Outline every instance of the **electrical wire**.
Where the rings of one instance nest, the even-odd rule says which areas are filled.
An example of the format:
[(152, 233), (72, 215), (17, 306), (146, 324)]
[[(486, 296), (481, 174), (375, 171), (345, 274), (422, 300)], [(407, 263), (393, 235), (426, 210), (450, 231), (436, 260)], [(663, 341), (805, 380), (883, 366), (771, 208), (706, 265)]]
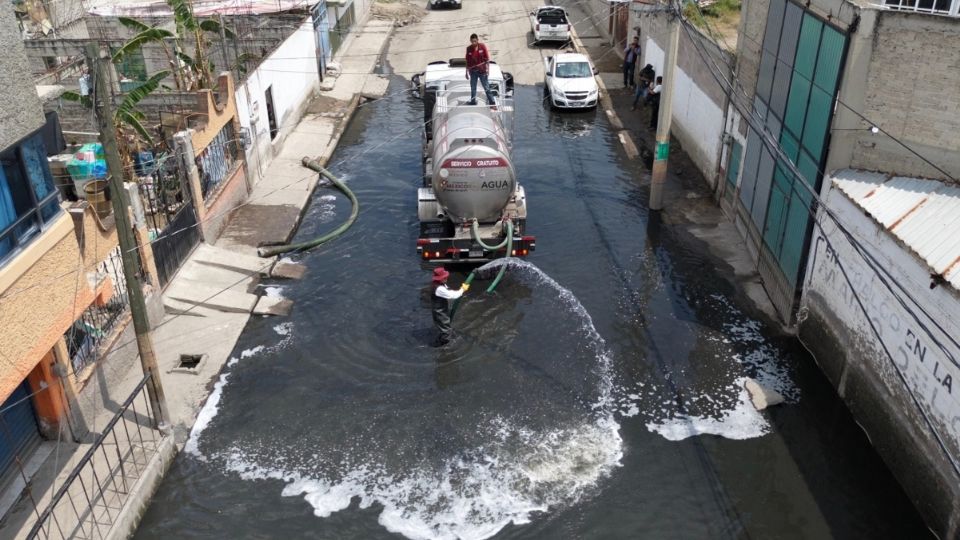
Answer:
[[(352, 159), (357, 159), (366, 153), (374, 150), (384, 145), (389, 143), (398, 138), (407, 134), (415, 129), (419, 129), (425, 126), (427, 122), (425, 122), (415, 126), (409, 130), (400, 134), (393, 138), (383, 142), (375, 147), (368, 149)], [(283, 186), (262, 196), (264, 197), (268, 196), (273, 193), (280, 189), (283, 189), (292, 185), (303, 181), (308, 180), (315, 175), (308, 175), (307, 177), (299, 179), (285, 186)], [(246, 202), (229, 209), (225, 210), (223, 213), (231, 211), (234, 209), (251, 203), (252, 201), (248, 199)], [(37, 284), (28, 288), (26, 288), (17, 290), (16, 293), (19, 294), (38, 286), (40, 286), (43, 284)], [(171, 320), (181, 315), (188, 313), (193, 310), (197, 305), (191, 307), (180, 314), (178, 314), (170, 319)], [(164, 238), (183, 232), (189, 228), (185, 228), (177, 231), (173, 231), (170, 235), (165, 235), (161, 238)], [(12, 296), (9, 291), (5, 291), (4, 294), (0, 295), (0, 300)], [(224, 289), (215, 293), (201, 303), (205, 302), (222, 293)], [(330, 166), (331, 168), (336, 166), (341, 165), (348, 160), (345, 159), (335, 164)], [(235, 283), (226, 288), (229, 288), (242, 282), (247, 278), (244, 278)], [(407, 94), (410, 90), (409, 89), (404, 91), (396, 93), (396, 95)], [(537, 61), (533, 61), (524, 64), (539, 64), (543, 59)], [(386, 98), (387, 96), (382, 97), (384, 98), (379, 98), (376, 100), (372, 100), (361, 105), (365, 105), (375, 101)], [(270, 263), (266, 265), (259, 270), (264, 270), (271, 264), (273, 264), (272, 260)], [(160, 238), (159, 238), (147, 243), (151, 243), (158, 241)], [(608, 53), (614, 49), (610, 49), (604, 53), (604, 55)], [(204, 220), (211, 219), (216, 216), (211, 216)], [(140, 249), (141, 246), (138, 246), (132, 249)], [(165, 324), (170, 320), (164, 321), (161, 325)], [(121, 345), (115, 345), (115, 347), (126, 345), (126, 343)], [(200, 222), (199, 224), (193, 226), (199, 226)], [(91, 266), (97, 266), (95, 264)], [(74, 272), (70, 272), (71, 275)], [(62, 275), (57, 277), (63, 277)]]
[[(819, 198), (819, 194), (804, 181), (803, 185), (808, 195), (812, 195), (819, 205), (824, 208), (824, 211), (829, 213), (832, 220), (840, 227), (844, 234), (854, 239), (856, 234), (851, 232), (851, 228), (842, 224), (840, 218)], [(773, 144), (778, 150), (777, 155), (779, 160), (785, 160), (796, 166), (785, 153), (774, 135), (767, 130), (763, 119), (754, 111), (750, 105), (741, 103), (742, 107), (754, 113), (754, 119), (765, 126), (758, 134), (763, 133), (767, 135), (773, 140)], [(862, 255), (868, 256), (877, 264), (876, 268), (885, 273), (903, 292), (909, 296), (909, 292), (888, 272), (887, 267), (896, 265), (890, 260), (882, 264), (866, 249)], [(911, 300), (914, 304), (927, 318), (931, 320), (955, 347), (960, 348), (960, 343), (953, 338), (951, 334), (942, 328), (933, 316), (926, 311), (922, 304), (911, 296)], [(737, 89), (748, 102), (751, 98), (742, 85), (736, 84), (732, 80), (728, 82), (724, 77), (721, 86), (725, 84), (730, 85), (731, 92), (736, 93)], [(858, 249), (862, 249), (863, 244), (869, 244), (869, 241), (860, 238), (851, 242)], [(956, 366), (960, 368), (950, 351), (938, 343), (938, 345)], [(817, 173), (822, 177), (828, 177), (827, 172), (817, 167)], [(722, 72), (714, 60), (710, 60), (718, 74)], [(787, 195), (775, 184), (771, 187), (776, 190), (782, 195)], [(732, 103), (736, 106), (735, 98), (728, 93)], [(687, 21), (685, 28), (689, 32), (691, 27)], [(900, 270), (902, 275), (907, 275), (904, 271)], [(916, 320), (917, 323), (922, 325), (922, 321)], [(820, 88), (825, 92), (827, 90)]]
[[(912, 402), (956, 475), (960, 478), (960, 465), (953, 457), (935, 424), (929, 417), (926, 409), (912, 390), (904, 374), (898, 366), (869, 313), (838, 256), (834, 261), (840, 270), (859, 308), (863, 313), (868, 324)], [(778, 153), (778, 160), (786, 162), (787, 168), (797, 181), (791, 185), (802, 184), (816, 200), (826, 216), (828, 214), (850, 244), (858, 247), (859, 242), (854, 238), (818, 195), (806, 182), (803, 176), (776, 141), (771, 142), (771, 137), (765, 136), (763, 140), (768, 150)], [(738, 104), (733, 98), (736, 82), (724, 79), (722, 71), (714, 72), (710, 65), (717, 67), (715, 63), (707, 60), (707, 55), (689, 33), (689, 22), (683, 16), (679, 8), (676, 13), (680, 19), (680, 23), (694, 43), (698, 54), (708, 67), (714, 77), (731, 100), (736, 108)], [(829, 249), (836, 253), (829, 236), (817, 215), (817, 210), (811, 206), (807, 208)], [(862, 257), (867, 266), (877, 272), (870, 258)], [(754, 122), (750, 125), (754, 131), (769, 134), (762, 126), (759, 130)], [(753, 118), (748, 112), (737, 108), (750, 123)], [(907, 310), (917, 321), (916, 314)], [(928, 336), (935, 340), (927, 328)], [(860, 249), (856, 249), (857, 253), (864, 255)], [(892, 290), (888, 289), (892, 294), (897, 295)]]
[[(197, 224), (186, 227), (179, 230), (170, 232), (149, 242), (150, 244), (186, 231), (193, 227), (197, 227), (208, 221), (219, 217), (235, 209), (252, 203), (260, 198), (268, 196), (277, 191), (275, 190), (258, 198), (251, 198), (246, 201), (235, 206), (224, 210), (221, 213), (208, 216), (204, 220), (199, 220)], [(0, 300), (45, 284), (46, 283), (39, 283), (32, 286), (11, 291), (9, 289), (0, 295)], [(405, 89), (405, 90), (377, 98), (358, 105), (358, 107), (368, 105), (373, 102), (390, 98), (396, 95), (405, 95), (411, 92), (412, 89)], [(542, 57), (541, 59), (519, 64), (519, 66), (538, 65), (542, 62)], [(51, 278), (48, 282), (54, 282), (59, 278), (64, 277), (70, 273), (65, 273)], [(571, 26), (588, 19), (584, 18), (578, 21), (572, 22)], [(308, 176), (310, 177), (296, 181), (291, 184), (307, 180), (313, 175)], [(141, 249), (143, 246), (135, 246), (131, 250)], [(603, 54), (606, 55), (614, 49), (609, 49)], [(172, 155), (167, 157), (177, 157), (176, 152)], [(93, 263), (89, 268), (95, 267), (97, 263)], [(299, 118), (296, 122), (292, 122), (286, 126), (299, 122)], [(126, 166), (130, 169), (136, 168), (134, 166)], [(445, 50), (443, 49), (426, 49), (429, 50)], [(290, 185), (277, 188), (282, 189)], [(225, 144), (232, 141), (225, 141)], [(233, 139), (236, 141), (241, 139)]]

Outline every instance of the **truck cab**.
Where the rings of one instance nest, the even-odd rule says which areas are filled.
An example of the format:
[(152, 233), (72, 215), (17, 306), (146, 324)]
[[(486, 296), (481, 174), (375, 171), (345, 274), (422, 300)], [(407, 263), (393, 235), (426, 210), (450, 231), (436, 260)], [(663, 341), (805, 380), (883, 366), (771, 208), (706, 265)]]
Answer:
[(563, 53), (553, 56), (549, 56), (544, 59), (545, 76), (544, 80), (545, 90), (549, 97), (550, 106), (554, 108), (577, 109), (585, 109), (597, 107), (599, 88), (595, 78), (597, 70), (592, 64), (587, 56), (577, 53)]

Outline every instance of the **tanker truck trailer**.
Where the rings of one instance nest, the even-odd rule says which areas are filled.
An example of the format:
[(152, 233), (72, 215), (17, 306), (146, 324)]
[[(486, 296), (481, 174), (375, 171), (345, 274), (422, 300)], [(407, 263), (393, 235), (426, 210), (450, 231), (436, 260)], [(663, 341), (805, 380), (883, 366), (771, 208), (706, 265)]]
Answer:
[(466, 77), (463, 58), (430, 63), (424, 72), (413, 76), (414, 91), (424, 103), (423, 156), (423, 181), (417, 191), (419, 233), (416, 245), (417, 252), (423, 261), (445, 263), (481, 263), (504, 256), (525, 257), (536, 248), (535, 237), (526, 234), (527, 203), (524, 189), (518, 181), (511, 157), (513, 105), (512, 94), (512, 77), (492, 61), (489, 66), (489, 83), (496, 103), (486, 103), (483, 88), (477, 88), (478, 105), (470, 105), (470, 85)]

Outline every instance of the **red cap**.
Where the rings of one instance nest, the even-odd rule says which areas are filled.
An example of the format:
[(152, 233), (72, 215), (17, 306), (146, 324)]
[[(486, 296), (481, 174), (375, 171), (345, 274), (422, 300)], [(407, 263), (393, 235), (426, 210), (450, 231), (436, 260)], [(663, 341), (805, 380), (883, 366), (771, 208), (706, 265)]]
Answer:
[(450, 273), (442, 267), (438, 267), (434, 269), (432, 279), (434, 283), (442, 283), (448, 279)]

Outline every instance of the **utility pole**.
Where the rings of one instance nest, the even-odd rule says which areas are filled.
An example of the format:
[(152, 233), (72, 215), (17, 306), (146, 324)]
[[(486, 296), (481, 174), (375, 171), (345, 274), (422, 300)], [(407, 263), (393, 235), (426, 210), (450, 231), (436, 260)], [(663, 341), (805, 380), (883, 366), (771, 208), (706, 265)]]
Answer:
[[(224, 62), (224, 67), (222, 71), (228, 71), (233, 72), (233, 68), (230, 61), (227, 48), (227, 42), (224, 18), (222, 13), (218, 13), (219, 23), (219, 33), (221, 40), (221, 50)], [(236, 84), (239, 84), (239, 76), (236, 79)]]
[(118, 150), (111, 91), (109, 93), (109, 60), (101, 58), (99, 44), (87, 43), (85, 53), (94, 78), (93, 94), (95, 98), (94, 107), (108, 168), (113, 209), (123, 264), (123, 269), (141, 363), (144, 374), (151, 374), (151, 380), (147, 387), (151, 407), (157, 427), (164, 431), (167, 425), (167, 409), (154, 350), (141, 283), (137, 276), (137, 245), (128, 211), (127, 193), (124, 187), (124, 167)]
[(680, 11), (674, 11), (670, 24), (670, 33), (665, 62), (665, 70), (663, 78), (656, 135), (656, 146), (652, 174), (649, 204), (650, 210), (663, 210), (663, 189), (666, 181), (669, 151), (673, 96), (675, 92), (674, 84), (677, 60), (680, 26)]

